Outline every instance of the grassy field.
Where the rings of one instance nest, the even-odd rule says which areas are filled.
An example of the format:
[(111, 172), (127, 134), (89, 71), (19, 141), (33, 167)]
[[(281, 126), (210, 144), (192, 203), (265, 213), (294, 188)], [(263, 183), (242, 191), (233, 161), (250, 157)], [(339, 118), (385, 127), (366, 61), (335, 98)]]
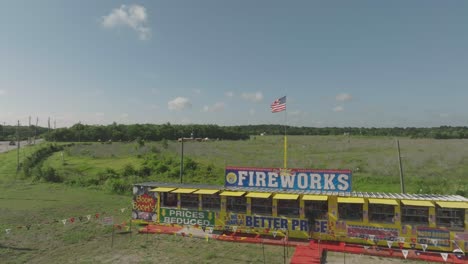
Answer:
[[(288, 141), (288, 167), (295, 168), (336, 169), (351, 169), (353, 173), (353, 190), (373, 192), (400, 192), (400, 182), (398, 157), (394, 138), (375, 137), (317, 136), (289, 136)], [(412, 139), (402, 138), (400, 142), (403, 169), (405, 181), (406, 193), (446, 193), (467, 195), (468, 189), (468, 140), (450, 140)], [(94, 177), (108, 167), (120, 172), (126, 164), (131, 164), (137, 169), (142, 163), (145, 155), (156, 150), (159, 156), (170, 155), (178, 159), (180, 155), (180, 142), (169, 142), (166, 148), (160, 142), (148, 143), (142, 148), (137, 148), (135, 143), (94, 144), (74, 146), (64, 151), (64, 163), (60, 152), (46, 160), (45, 165), (53, 167), (67, 177)], [(184, 155), (204, 165), (214, 167), (214, 177), (205, 180), (210, 183), (224, 184), (223, 172), (224, 166), (283, 167), (283, 148), (282, 137), (272, 136), (257, 137), (247, 141), (230, 141), (188, 142), (184, 144)], [(172, 178), (162, 175), (153, 175), (148, 180), (163, 181), (179, 181), (178, 177)], [(204, 179), (195, 179), (189, 174), (184, 177), (184, 182), (199, 182)]]
[[(35, 182), (16, 173), (16, 152), (0, 153), (0, 259), (2, 263), (217, 263), (263, 263), (263, 254), (261, 245), (240, 244), (160, 235), (150, 235), (126, 234), (114, 235), (114, 245), (111, 249), (112, 229), (100, 223), (101, 217), (112, 216), (115, 223), (129, 222), (130, 210), (122, 212), (122, 208), (130, 208), (131, 194), (121, 195), (111, 194), (99, 186), (85, 188), (66, 184)], [(395, 142), (392, 138), (289, 136), (289, 167), (353, 169), (353, 190), (399, 192), (399, 173)], [(468, 140), (400, 139), (407, 192), (436, 192), (451, 193), (467, 191), (468, 157)], [(149, 153), (156, 153), (161, 157), (168, 155), (178, 156), (180, 152), (180, 143), (170, 141), (166, 147), (159, 141), (139, 147), (134, 143), (90, 144), (73, 146), (61, 152), (54, 153), (42, 165), (53, 167), (68, 178), (90, 178), (109, 168), (121, 172), (128, 163), (138, 169)], [(248, 141), (189, 142), (184, 145), (184, 154), (202, 164), (213, 166), (218, 174), (215, 181), (219, 184), (223, 183), (222, 168), (226, 165), (238, 166), (281, 167), (283, 162), (282, 137), (257, 137)], [(329, 263), (341, 263), (345, 257), (347, 263), (401, 263), (401, 260), (392, 260), (337, 254), (329, 254)], [(283, 263), (283, 247), (265, 246), (266, 263)], [(40, 146), (21, 148), (20, 158), (24, 159)], [(149, 179), (168, 180), (154, 174)], [(83, 220), (86, 215), (93, 216), (89, 222)], [(62, 224), (62, 219), (68, 219), (67, 225)], [(187, 182), (191, 180), (190, 175), (185, 175)], [(95, 213), (99, 213), (100, 219), (95, 219)], [(73, 216), (76, 222), (69, 223)], [(4, 229), (11, 229), (8, 235)], [(83, 221), (78, 220), (81, 215)]]

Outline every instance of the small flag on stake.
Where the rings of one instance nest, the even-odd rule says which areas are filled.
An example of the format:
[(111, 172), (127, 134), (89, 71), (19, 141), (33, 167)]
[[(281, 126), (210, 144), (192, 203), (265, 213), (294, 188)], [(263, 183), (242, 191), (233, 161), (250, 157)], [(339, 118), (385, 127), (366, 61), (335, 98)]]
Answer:
[(276, 229), (275, 231), (272, 232), (274, 239), (276, 237), (277, 233)]
[(88, 221), (91, 219), (91, 215), (88, 215), (86, 216)]
[(68, 220), (72, 223), (74, 223), (75, 219), (74, 217), (73, 217)]
[(421, 246), (424, 252), (425, 252), (428, 246), (427, 244), (421, 244)]
[(6, 234), (10, 234), (11, 230), (12, 229), (5, 229)]
[(402, 250), (402, 253), (405, 259), (407, 258), (408, 254), (408, 250)]
[(62, 222), (65, 226), (65, 223), (66, 225), (67, 219), (63, 219)]
[(121, 208), (120, 210), (122, 213), (125, 212), (126, 208)]
[(213, 227), (210, 226), (208, 229), (210, 234), (214, 233), (213, 232)]
[(368, 236), (370, 240), (374, 241), (375, 235), (370, 235)]
[(444, 261), (447, 261), (448, 257), (448, 253), (440, 253)]
[(206, 225), (202, 225), (202, 229), (204, 233), (206, 229)]
[(31, 226), (31, 224), (27, 224), (29, 225), (26, 225), (27, 230), (30, 230)]

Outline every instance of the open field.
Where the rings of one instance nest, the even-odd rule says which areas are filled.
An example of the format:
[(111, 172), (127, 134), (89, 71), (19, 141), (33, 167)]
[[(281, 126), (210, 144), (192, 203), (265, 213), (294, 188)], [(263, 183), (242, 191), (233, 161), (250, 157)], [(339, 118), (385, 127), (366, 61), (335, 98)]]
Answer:
[[(112, 229), (99, 221), (104, 217), (113, 215), (114, 223), (128, 222), (130, 215), (129, 210), (122, 212), (121, 208), (130, 208), (131, 194), (122, 195), (110, 194), (102, 186), (80, 187), (70, 185), (35, 182), (16, 173), (16, 151), (0, 153), (0, 258), (2, 263), (217, 263), (263, 263), (263, 253), (261, 245), (242, 244), (160, 235), (137, 235), (133, 227), (133, 234), (120, 234), (114, 236), (114, 245), (111, 249)], [(297, 137), (288, 137), (289, 146), (289, 167), (354, 169), (354, 190), (399, 192), (398, 164), (394, 140), (390, 138), (342, 137)], [(468, 140), (401, 139), (400, 143), (408, 192), (431, 191), (451, 193), (467, 190), (468, 158)], [(110, 168), (120, 172), (129, 163), (138, 169), (148, 153), (155, 153), (159, 156), (172, 155), (177, 157), (180, 150), (180, 143), (168, 142), (167, 148), (160, 142), (146, 143), (144, 147), (137, 147), (135, 143), (126, 143), (75, 145), (63, 151), (63, 161), (61, 152), (54, 153), (44, 162), (44, 166), (52, 166), (67, 177), (83, 178), (94, 177), (103, 170)], [(191, 142), (185, 144), (185, 155), (202, 164), (213, 165), (220, 174), (216, 179), (216, 183), (223, 184), (222, 168), (226, 165), (238, 166), (281, 167), (283, 160), (281, 137), (258, 137), (254, 140), (236, 141)], [(328, 259), (330, 263), (365, 263), (422, 263), (417, 262), (346, 255), (331, 253)], [(283, 247), (265, 246), (266, 263), (283, 263)], [(26, 157), (40, 146), (31, 146), (21, 149), (20, 158)], [(91, 222), (77, 220), (87, 215), (92, 215)], [(148, 179), (165, 179), (152, 174)], [(62, 219), (68, 219), (67, 225), (62, 224)], [(95, 213), (99, 213), (101, 218), (95, 219)], [(191, 180), (190, 175), (186, 175), (186, 182)], [(76, 219), (74, 223), (69, 222), (72, 217)], [(11, 229), (8, 235), (4, 229)], [(294, 252), (290, 248), (289, 257)]]
[[(353, 190), (358, 191), (383, 192), (400, 192), (399, 168), (395, 141), (393, 138), (377, 137), (314, 136), (288, 136), (288, 167), (295, 168), (338, 169), (353, 169)], [(403, 139), (400, 142), (406, 192), (411, 193), (457, 193), (465, 196), (468, 190), (468, 140)], [(64, 152), (64, 164), (60, 153), (56, 153), (44, 163), (53, 167), (70, 177), (92, 177), (108, 167), (118, 171), (128, 164), (138, 168), (144, 160), (144, 155), (156, 150), (159, 156), (170, 155), (178, 161), (181, 147), (179, 142), (169, 142), (166, 148), (159, 142), (152, 142), (138, 149), (135, 143), (125, 143), (77, 145)], [(241, 141), (185, 142), (184, 147), (184, 155), (202, 164), (213, 167), (213, 177), (204, 180), (219, 185), (224, 184), (223, 173), (224, 166), (277, 167), (283, 167), (283, 148), (282, 137), (274, 136), (258, 137), (253, 140)], [(152, 175), (148, 180), (165, 181), (177, 181), (180, 179), (167, 177), (163, 174)], [(195, 179), (189, 174), (184, 177), (184, 182), (199, 182), (204, 179)]]

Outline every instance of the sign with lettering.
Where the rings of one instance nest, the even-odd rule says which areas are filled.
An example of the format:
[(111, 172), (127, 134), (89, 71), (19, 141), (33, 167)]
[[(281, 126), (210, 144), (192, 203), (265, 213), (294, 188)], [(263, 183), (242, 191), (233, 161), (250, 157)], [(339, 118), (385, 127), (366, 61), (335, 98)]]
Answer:
[(434, 228), (422, 227), (418, 227), (417, 230), (417, 242), (421, 244), (427, 244), (437, 246), (437, 245), (442, 246), (446, 246), (446, 247), (450, 246), (450, 232), (447, 230), (440, 229)]
[(185, 225), (198, 225), (213, 226), (215, 222), (215, 216), (213, 212), (207, 211), (182, 210), (172, 208), (161, 208), (160, 215), (160, 223), (172, 224)]
[(398, 229), (394, 228), (387, 228), (370, 226), (366, 226), (348, 225), (347, 228), (347, 233), (348, 237), (363, 238), (363, 239), (370, 238), (371, 236), (380, 240), (384, 240), (391, 241), (397, 240), (399, 234)]
[(247, 187), (268, 188), (282, 190), (319, 190), (324, 191), (347, 192), (351, 192), (351, 182), (352, 174), (350, 170), (323, 170), (301, 169), (259, 168), (237, 167), (226, 167), (225, 171), (225, 187)]
[(242, 214), (230, 213), (226, 218), (226, 225), (238, 225), (253, 228), (276, 229), (293, 230), (308, 231), (309, 227), (308, 220), (299, 219), (291, 218), (289, 219), (281, 217), (266, 216), (258, 215), (248, 215)]

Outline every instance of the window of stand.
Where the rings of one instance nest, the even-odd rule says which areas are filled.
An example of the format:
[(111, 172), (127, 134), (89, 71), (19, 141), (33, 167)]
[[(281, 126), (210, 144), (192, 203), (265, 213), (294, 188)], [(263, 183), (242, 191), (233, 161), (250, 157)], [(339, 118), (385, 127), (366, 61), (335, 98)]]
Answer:
[(395, 207), (394, 205), (380, 204), (373, 204), (369, 203), (368, 207), (369, 217), (369, 221), (373, 222), (390, 223), (394, 223)]
[(305, 214), (307, 218), (311, 217), (315, 217), (315, 219), (328, 219), (328, 202), (326, 201), (304, 201)]
[(199, 201), (198, 194), (181, 194), (181, 208), (188, 209), (193, 209), (198, 210)]
[(226, 210), (231, 212), (240, 213), (246, 213), (246, 198), (244, 197), (235, 197), (227, 196), (226, 199)]
[(277, 202), (277, 214), (280, 216), (284, 216), (298, 218), (299, 216), (299, 200), (286, 200), (278, 199)]
[(170, 193), (164, 192), (165, 193), (161, 193), (161, 205), (164, 207), (177, 207), (177, 194), (173, 193)]
[(436, 210), (436, 218), (437, 226), (441, 227), (445, 227), (451, 229), (462, 230), (464, 229), (465, 215), (465, 209), (447, 208), (443, 208), (437, 207)]
[(417, 225), (428, 225), (429, 209), (428, 207), (416, 206), (403, 206), (401, 207), (402, 215), (402, 223)]
[(271, 215), (272, 213), (272, 199), (270, 198), (264, 199), (266, 198), (251, 198), (251, 213), (254, 214)]
[(363, 204), (345, 203), (339, 203), (338, 206), (338, 211), (339, 219), (343, 220), (362, 221), (363, 217)]
[(202, 195), (202, 206), (203, 210), (207, 210), (218, 211), (220, 210), (220, 196), (216, 195)]

